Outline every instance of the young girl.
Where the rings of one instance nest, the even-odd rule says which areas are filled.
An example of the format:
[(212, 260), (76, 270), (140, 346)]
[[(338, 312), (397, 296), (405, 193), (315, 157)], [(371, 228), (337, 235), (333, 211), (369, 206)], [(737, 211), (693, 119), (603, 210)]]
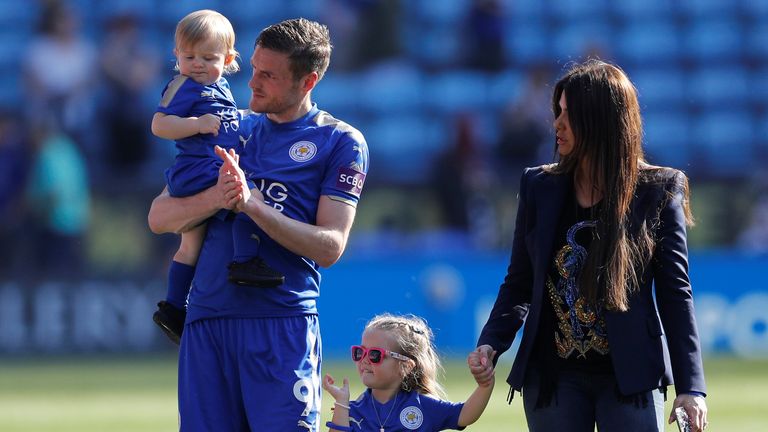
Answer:
[[(152, 132), (158, 137), (175, 140), (178, 152), (174, 165), (165, 171), (169, 195), (177, 197), (193, 195), (216, 184), (222, 162), (213, 149), (217, 145), (225, 149), (240, 149), (239, 114), (227, 80), (221, 75), (239, 70), (236, 60), (238, 53), (234, 48), (235, 38), (233, 27), (226, 17), (213, 10), (198, 10), (181, 19), (176, 28), (174, 54), (177, 59), (176, 69), (180, 72), (166, 86), (152, 122)], [(182, 234), (180, 246), (169, 269), (167, 299), (159, 303), (153, 319), (174, 343), (179, 343), (185, 319), (185, 303), (205, 233), (205, 226), (201, 225)], [(237, 215), (233, 231), (233, 239), (248, 239), (235, 242), (235, 257), (229, 268), (229, 279), (237, 284), (267, 287), (281, 285), (284, 276), (269, 268), (258, 256), (258, 235), (255, 226), (246, 215)], [(248, 230), (246, 235), (238, 235), (239, 230)], [(217, 216), (226, 217), (229, 212), (223, 211)]]
[[(432, 332), (423, 319), (412, 315), (402, 316), (383, 314), (375, 317), (368, 322), (363, 333), (361, 345), (352, 347), (352, 359), (356, 364), (362, 382), (368, 389), (354, 401), (350, 402), (349, 381), (344, 377), (342, 387), (335, 386), (333, 378), (329, 375), (324, 376), (323, 387), (335, 400), (332, 420), (325, 425), (332, 431), (434, 431), (463, 428), (475, 422), (483, 412), (489, 400), (494, 384), (492, 373), (486, 375), (482, 382), (464, 403), (453, 403), (445, 400), (445, 395), (436, 378), (441, 365), (433, 344)], [(479, 367), (481, 359), (475, 351), (468, 356), (468, 364)], [(483, 359), (483, 367), (491, 369), (492, 363)]]

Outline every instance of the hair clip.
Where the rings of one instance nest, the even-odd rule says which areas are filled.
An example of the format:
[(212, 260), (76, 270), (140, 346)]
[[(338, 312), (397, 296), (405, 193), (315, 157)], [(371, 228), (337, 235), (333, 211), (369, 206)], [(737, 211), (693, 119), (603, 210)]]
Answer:
[(408, 324), (408, 325), (413, 332), (417, 334), (423, 335), (424, 333), (424, 331), (415, 327), (414, 325)]

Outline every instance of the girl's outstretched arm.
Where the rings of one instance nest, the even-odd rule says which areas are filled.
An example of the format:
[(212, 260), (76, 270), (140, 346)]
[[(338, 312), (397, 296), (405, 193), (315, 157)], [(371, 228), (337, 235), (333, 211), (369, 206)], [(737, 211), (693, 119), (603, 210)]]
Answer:
[[(349, 386), (349, 382), (347, 378), (343, 378), (343, 383), (342, 387), (334, 386), (334, 379), (327, 373), (323, 379), (322, 386), (335, 399), (332, 418), (331, 422), (326, 426), (329, 426), (329, 431), (344, 431), (351, 430), (349, 426), (349, 401), (350, 397)], [(335, 429), (334, 425), (340, 427)]]
[[(492, 360), (495, 355), (495, 351), (489, 354), (476, 350), (469, 354), (467, 361), (469, 368), (478, 383), (478, 386), (465, 402), (460, 413), (458, 423), (459, 427), (465, 427), (476, 422), (484, 411), (489, 401), (494, 386), (495, 380), (493, 364)], [(478, 375), (482, 375), (483, 379), (478, 379)], [(482, 370), (482, 374), (477, 372)]]

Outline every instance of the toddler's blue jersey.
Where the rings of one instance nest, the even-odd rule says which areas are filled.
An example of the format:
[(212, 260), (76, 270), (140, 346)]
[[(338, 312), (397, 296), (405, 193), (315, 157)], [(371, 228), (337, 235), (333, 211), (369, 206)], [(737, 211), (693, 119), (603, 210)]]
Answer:
[(200, 117), (206, 114), (213, 114), (219, 117), (221, 124), (218, 135), (208, 134), (198, 134), (182, 139), (176, 140), (177, 153), (174, 165), (166, 171), (166, 179), (170, 196), (186, 196), (195, 194), (215, 184), (218, 178), (218, 169), (223, 161), (214, 153), (214, 146), (218, 145), (226, 149), (234, 148), (239, 151), (240, 136), (239, 131), (239, 114), (227, 80), (223, 77), (211, 85), (203, 85), (183, 75), (177, 75), (164, 88), (161, 101), (156, 111), (168, 115), (183, 117)]
[[(247, 113), (240, 122), (240, 130), (244, 138), (244, 145), (239, 164), (264, 195), (266, 202), (291, 219), (315, 225), (319, 199), (323, 195), (356, 207), (368, 169), (368, 147), (361, 133), (347, 124), (336, 119), (313, 105), (309, 113), (293, 122), (285, 123), (273, 123), (266, 115)], [(211, 218), (208, 223), (207, 231), (188, 301), (188, 321), (211, 317), (265, 317), (292, 316), (317, 313), (316, 300), (319, 295), (320, 274), (318, 265), (310, 259), (292, 253), (260, 231), (259, 256), (277, 271), (285, 275), (285, 283), (275, 288), (244, 288), (227, 282), (227, 266), (232, 255), (231, 221)]]
[(450, 429), (463, 430), (458, 425), (459, 416), (464, 404), (445, 401), (413, 391), (408, 392), (400, 391), (396, 401), (394, 397), (385, 404), (381, 404), (374, 399), (369, 388), (357, 400), (350, 403), (350, 425), (353, 431), (379, 432), (382, 426), (386, 431), (401, 432), (420, 431), (425, 432), (440, 431)]

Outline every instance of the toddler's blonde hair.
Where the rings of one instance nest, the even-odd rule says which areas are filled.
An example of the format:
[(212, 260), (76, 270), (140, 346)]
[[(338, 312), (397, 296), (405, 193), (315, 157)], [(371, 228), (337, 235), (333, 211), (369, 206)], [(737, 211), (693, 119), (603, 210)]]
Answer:
[(236, 59), (239, 54), (235, 49), (235, 35), (233, 27), (229, 20), (224, 16), (218, 12), (211, 10), (205, 9), (192, 12), (183, 18), (177, 25), (175, 33), (175, 44), (177, 48), (190, 47), (198, 43), (212, 39), (220, 43), (226, 49), (226, 55), (233, 55), (233, 60), (224, 66), (224, 73), (233, 73), (239, 71), (239, 66)]

